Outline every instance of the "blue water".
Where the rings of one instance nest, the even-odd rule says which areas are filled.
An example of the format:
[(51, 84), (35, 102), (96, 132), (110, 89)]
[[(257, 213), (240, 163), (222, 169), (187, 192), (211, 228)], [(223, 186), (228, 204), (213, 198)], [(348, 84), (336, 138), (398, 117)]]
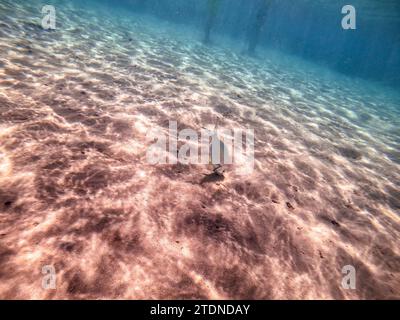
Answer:
[[(395, 0), (373, 1), (366, 1), (360, 0), (350, 2), (356, 8), (356, 30), (344, 30), (341, 26), (341, 21), (344, 16), (340, 11), (349, 1), (337, 0), (326, 2), (322, 1), (256, 0), (219, 0), (215, 1), (201, 0), (142, 0), (134, 1), (119, 1), (118, 5), (124, 5), (123, 10), (148, 13), (163, 19), (184, 25), (190, 25), (201, 30), (207, 22), (207, 16), (210, 10), (208, 2), (217, 2), (212, 30), (213, 36), (218, 35), (229, 37), (235, 42), (238, 48), (245, 49), (256, 31), (257, 19), (261, 14), (264, 18), (260, 32), (258, 46), (277, 49), (329, 67), (346, 74), (376, 80), (396, 87), (400, 87), (400, 2)], [(105, 1), (111, 6), (115, 7), (117, 1)]]

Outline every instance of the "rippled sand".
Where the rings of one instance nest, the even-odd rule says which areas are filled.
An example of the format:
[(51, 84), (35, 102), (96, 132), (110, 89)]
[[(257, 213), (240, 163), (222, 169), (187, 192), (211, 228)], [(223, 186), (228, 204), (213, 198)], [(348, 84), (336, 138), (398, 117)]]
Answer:
[[(147, 19), (133, 16), (116, 18), (108, 12), (89, 12), (66, 4), (58, 12), (58, 29), (49, 33), (38, 27), (39, 6), (26, 3), (13, 6), (9, 0), (0, 2), (0, 299), (47, 299), (115, 298), (122, 299), (333, 299), (400, 298), (400, 164), (399, 97), (385, 89), (341, 76), (272, 52), (263, 61), (246, 57), (227, 49), (208, 47), (165, 24), (161, 32)], [(218, 118), (224, 128), (254, 128), (256, 136), (254, 173), (243, 177), (234, 170), (227, 171), (224, 179), (208, 179), (209, 168), (200, 166), (153, 166), (146, 163), (146, 151), (150, 143), (146, 138), (149, 129), (157, 125), (167, 129), (169, 120), (178, 120), (180, 128), (200, 129), (215, 124)], [(357, 290), (343, 290), (341, 268), (352, 264), (357, 270)], [(41, 269), (45, 265), (53, 265), (57, 273), (57, 290), (43, 290)]]

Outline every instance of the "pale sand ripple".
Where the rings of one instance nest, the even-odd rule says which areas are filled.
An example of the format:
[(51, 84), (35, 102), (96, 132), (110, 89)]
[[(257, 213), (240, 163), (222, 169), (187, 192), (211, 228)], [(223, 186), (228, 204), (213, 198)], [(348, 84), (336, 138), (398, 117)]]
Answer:
[[(0, 298), (48, 298), (221, 299), (339, 299), (400, 298), (400, 190), (399, 127), (398, 96), (382, 93), (384, 89), (338, 75), (269, 51), (265, 61), (251, 59), (222, 48), (207, 48), (166, 24), (161, 32), (145, 18), (133, 16), (114, 19), (110, 14), (85, 11), (68, 4), (59, 12), (61, 24), (56, 32), (44, 32), (33, 21), (38, 9), (34, 4), (12, 5), (12, 1), (1, 1), (0, 8), (3, 17), (0, 42)], [(207, 167), (178, 165), (152, 166), (146, 163), (147, 131), (154, 126), (166, 127), (169, 120), (178, 120), (180, 128), (200, 129), (215, 124), (217, 120), (226, 128), (254, 128), (256, 133), (256, 170), (246, 178), (229, 171), (223, 179), (213, 179)], [(351, 264), (357, 269), (357, 291), (341, 289), (342, 267)], [(54, 264), (57, 272), (57, 290), (42, 290), (41, 267)], [(291, 63), (303, 66), (291, 69)]]

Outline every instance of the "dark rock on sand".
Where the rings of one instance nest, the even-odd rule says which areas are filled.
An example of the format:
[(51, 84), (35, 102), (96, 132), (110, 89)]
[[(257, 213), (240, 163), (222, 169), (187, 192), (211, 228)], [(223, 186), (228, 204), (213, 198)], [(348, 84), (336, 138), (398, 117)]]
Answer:
[(11, 206), (12, 205), (12, 201), (7, 201), (3, 203), (5, 204), (4, 205), (6, 208)]
[(290, 202), (286, 202), (286, 204), (288, 208), (288, 209), (293, 210), (295, 209)]
[(340, 227), (340, 225), (337, 221), (333, 220), (331, 220), (331, 224), (335, 226), (336, 227)]

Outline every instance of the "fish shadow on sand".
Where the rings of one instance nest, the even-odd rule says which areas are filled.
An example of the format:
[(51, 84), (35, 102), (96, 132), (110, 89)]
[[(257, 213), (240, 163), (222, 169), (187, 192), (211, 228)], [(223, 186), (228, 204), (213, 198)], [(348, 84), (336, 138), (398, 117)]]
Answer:
[(212, 172), (212, 173), (206, 175), (201, 179), (200, 184), (201, 185), (208, 183), (215, 183), (223, 181), (226, 178), (221, 174), (216, 172)]

